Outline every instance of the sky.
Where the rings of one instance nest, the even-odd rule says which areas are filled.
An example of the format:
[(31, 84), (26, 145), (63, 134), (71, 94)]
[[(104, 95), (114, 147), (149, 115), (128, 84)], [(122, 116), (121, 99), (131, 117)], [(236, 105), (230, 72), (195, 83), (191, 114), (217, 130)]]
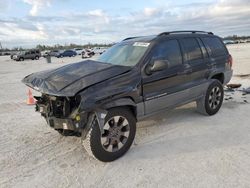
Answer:
[(211, 31), (222, 37), (235, 34), (240, 35), (250, 35), (250, 0), (191, 0), (187, 1), (183, 0), (90, 0), (0, 0), (0, 41), (3, 47), (34, 47), (38, 44), (47, 45), (76, 43), (74, 44), (99, 43), (108, 43), (120, 41), (124, 38), (134, 36), (140, 36), (157, 34), (165, 31), (182, 30), (200, 30)]

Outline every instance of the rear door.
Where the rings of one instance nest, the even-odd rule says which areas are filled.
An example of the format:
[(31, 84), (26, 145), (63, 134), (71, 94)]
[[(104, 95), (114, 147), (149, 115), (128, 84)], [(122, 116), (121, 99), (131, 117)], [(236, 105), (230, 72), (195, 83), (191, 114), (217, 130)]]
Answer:
[(191, 37), (187, 38), (184, 38), (180, 39), (180, 43), (183, 51), (184, 57), (184, 64), (187, 69), (186, 70), (186, 78), (188, 82), (187, 86), (188, 88), (192, 88), (202, 84), (207, 80), (207, 74), (208, 66), (206, 62), (209, 61), (207, 53), (199, 38)]
[[(144, 101), (145, 107), (145, 115), (153, 113), (168, 107), (170, 107), (180, 103), (186, 100), (187, 94), (183, 90), (186, 83), (185, 74), (183, 74), (184, 68), (182, 56), (180, 47), (178, 41), (174, 39), (170, 40), (162, 41), (154, 47), (149, 55), (148, 61), (142, 70), (143, 94)], [(149, 63), (156, 59), (168, 60), (170, 66), (164, 70), (157, 72), (152, 73), (151, 75), (147, 75), (145, 70)]]
[(228, 52), (222, 41), (217, 37), (202, 37), (201, 39), (205, 46), (208, 52), (209, 56), (208, 62), (207, 62), (210, 72), (220, 71), (223, 72), (228, 61)]

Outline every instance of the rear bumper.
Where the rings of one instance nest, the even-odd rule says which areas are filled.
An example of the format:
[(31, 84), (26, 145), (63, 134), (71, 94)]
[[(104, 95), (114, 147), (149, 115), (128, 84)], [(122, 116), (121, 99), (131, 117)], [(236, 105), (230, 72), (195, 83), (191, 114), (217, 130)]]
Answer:
[(233, 70), (227, 70), (229, 71), (225, 71), (224, 74), (224, 85), (226, 85), (231, 79), (233, 74)]

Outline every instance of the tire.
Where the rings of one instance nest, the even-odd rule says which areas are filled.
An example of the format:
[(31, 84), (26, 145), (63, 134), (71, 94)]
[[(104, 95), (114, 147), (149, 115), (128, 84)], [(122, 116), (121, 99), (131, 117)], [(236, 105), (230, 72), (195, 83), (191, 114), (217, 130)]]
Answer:
[(135, 135), (136, 131), (136, 119), (129, 109), (118, 107), (120, 108), (113, 108), (109, 110), (107, 115), (105, 119), (104, 130), (104, 134), (102, 135), (96, 118), (92, 123), (92, 125), (86, 137), (82, 142), (83, 146), (87, 150), (88, 154), (101, 161), (106, 162), (110, 162), (116, 160), (122, 156), (128, 151), (134, 140)]
[(38, 60), (39, 60), (39, 56), (36, 56), (35, 59)]
[(199, 112), (205, 115), (209, 115), (210, 116), (216, 114), (219, 110), (220, 109), (223, 102), (224, 94), (224, 92), (222, 84), (218, 80), (214, 80), (209, 86), (206, 93), (205, 97), (204, 97), (197, 101), (197, 108)]
[(18, 59), (21, 61), (24, 61), (24, 58), (22, 57)]

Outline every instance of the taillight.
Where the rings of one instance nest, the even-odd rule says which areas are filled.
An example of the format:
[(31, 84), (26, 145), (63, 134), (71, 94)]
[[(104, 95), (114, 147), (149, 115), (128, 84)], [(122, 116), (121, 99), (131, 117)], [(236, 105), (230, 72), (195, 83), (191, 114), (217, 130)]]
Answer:
[(228, 63), (230, 67), (231, 69), (233, 64), (233, 59), (231, 55), (229, 53)]

